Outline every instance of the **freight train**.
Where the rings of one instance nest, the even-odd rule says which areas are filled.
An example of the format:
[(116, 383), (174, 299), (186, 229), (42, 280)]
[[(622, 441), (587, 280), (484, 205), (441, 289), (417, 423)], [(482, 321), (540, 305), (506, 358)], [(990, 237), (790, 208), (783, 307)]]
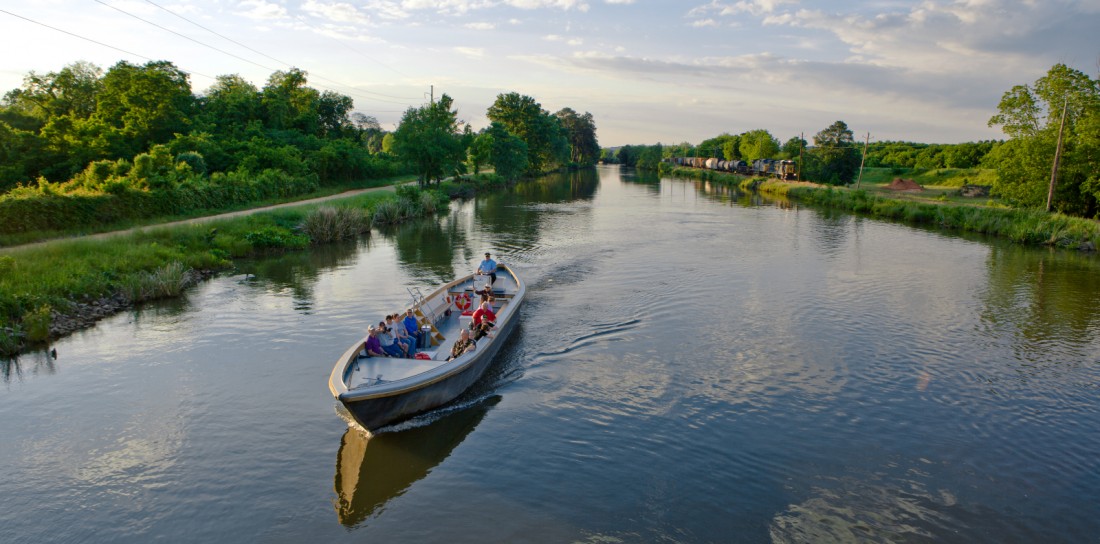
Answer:
[(790, 160), (758, 159), (753, 161), (751, 165), (741, 160), (728, 161), (714, 158), (692, 157), (671, 157), (663, 160), (674, 165), (679, 166), (714, 170), (745, 175), (755, 175), (773, 177), (786, 180), (795, 180), (798, 174), (796, 163)]

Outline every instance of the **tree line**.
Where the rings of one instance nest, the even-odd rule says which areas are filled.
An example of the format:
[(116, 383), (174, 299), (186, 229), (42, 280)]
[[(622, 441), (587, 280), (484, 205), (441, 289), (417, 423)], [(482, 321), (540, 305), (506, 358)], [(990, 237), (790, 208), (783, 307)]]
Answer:
[(534, 174), (563, 167), (579, 167), (595, 165), (600, 153), (593, 116), (587, 112), (582, 115), (567, 107), (551, 115), (532, 97), (512, 92), (499, 94), (486, 113), (491, 125), (476, 133), (466, 124), (459, 120), (451, 97), (444, 93), (438, 102), (407, 109), (392, 138), (393, 151), (412, 164), (422, 184), (438, 181), (447, 175), (461, 175), (470, 168), (477, 174), (483, 166), (490, 166), (506, 180), (511, 181), (523, 175)]
[(491, 165), (507, 179), (563, 166), (595, 164), (599, 154), (593, 117), (565, 108), (551, 116), (531, 97), (510, 93), (500, 95), (488, 112), (493, 124), (477, 133), (458, 119), (450, 97), (407, 110), (395, 132), (384, 132), (375, 118), (353, 111), (353, 100), (345, 95), (309, 87), (307, 73), (295, 68), (273, 73), (261, 89), (238, 75), (221, 75), (204, 94), (193, 94), (188, 74), (167, 61), (152, 61), (142, 65), (121, 61), (105, 71), (91, 63), (77, 62), (55, 72), (27, 74), (21, 87), (6, 93), (0, 101), (0, 232), (64, 229), (158, 215), (171, 215), (309, 193), (321, 187), (414, 172), (425, 182)]
[(1018, 85), (1005, 92), (988, 124), (1002, 129), (1009, 139), (947, 144), (932, 144), (898, 141), (883, 141), (868, 144), (864, 159), (862, 142), (857, 141), (845, 122), (838, 121), (814, 135), (812, 145), (796, 136), (782, 143), (763, 128), (734, 135), (725, 133), (703, 141), (696, 145), (686, 142), (670, 145), (631, 145), (601, 151), (601, 161), (656, 170), (664, 157), (709, 157), (750, 162), (759, 158), (784, 159), (798, 162), (802, 179), (840, 185), (854, 182), (862, 159), (865, 166), (905, 169), (980, 168), (996, 171), (991, 193), (1006, 203), (1021, 208), (1043, 208), (1051, 186), (1052, 168), (1061, 131), (1062, 135), (1061, 151), (1051, 206), (1056, 211), (1081, 217), (1100, 218), (1100, 80), (1061, 64), (1057, 64), (1031, 85)]

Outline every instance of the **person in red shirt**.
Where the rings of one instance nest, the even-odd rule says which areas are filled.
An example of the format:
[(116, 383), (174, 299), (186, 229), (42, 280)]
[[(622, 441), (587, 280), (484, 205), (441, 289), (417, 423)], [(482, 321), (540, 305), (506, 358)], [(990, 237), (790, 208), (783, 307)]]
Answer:
[(487, 335), (490, 329), (495, 326), (495, 322), (497, 318), (490, 305), (487, 301), (481, 303), (480, 307), (472, 315), (472, 323), (471, 327), (475, 333), (475, 340), (479, 339)]

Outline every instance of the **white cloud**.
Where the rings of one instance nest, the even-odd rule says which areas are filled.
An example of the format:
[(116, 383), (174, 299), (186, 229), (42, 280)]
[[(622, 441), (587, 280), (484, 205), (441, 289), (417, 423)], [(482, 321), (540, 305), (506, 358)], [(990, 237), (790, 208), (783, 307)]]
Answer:
[(473, 58), (482, 58), (485, 56), (485, 52), (484, 48), (466, 47), (454, 47), (453, 50), (463, 55)]
[(345, 23), (370, 24), (371, 20), (357, 8), (350, 4), (339, 2), (327, 3), (314, 0), (307, 0), (301, 7), (302, 10), (313, 15), (336, 22)]
[(468, 23), (464, 25), (467, 28), (474, 30), (482, 30), (482, 31), (495, 29), (496, 25), (494, 23), (484, 22), (474, 22), (472, 23)]
[(238, 5), (239, 9), (237, 13), (247, 18), (263, 20), (279, 19), (283, 19), (288, 16), (286, 8), (280, 5), (262, 0), (243, 0)]

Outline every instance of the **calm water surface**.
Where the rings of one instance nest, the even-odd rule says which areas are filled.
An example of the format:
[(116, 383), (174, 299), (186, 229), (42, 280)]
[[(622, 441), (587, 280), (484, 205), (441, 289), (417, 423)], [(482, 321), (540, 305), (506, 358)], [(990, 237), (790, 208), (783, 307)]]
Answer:
[[(57, 360), (33, 353), (0, 365), (0, 542), (978, 542), (1100, 542), (1100, 258), (1038, 250), (754, 199), (688, 181), (637, 177), (610, 167), (591, 172), (550, 177), (453, 207), (449, 216), (377, 233), (368, 240), (250, 262), (189, 292), (185, 299), (126, 312), (56, 344)], [(470, 271), (486, 249), (513, 265), (530, 283), (520, 326), (485, 378), (455, 404), (371, 437), (347, 425), (325, 385), (334, 360), (373, 321), (404, 306), (409, 285), (426, 289)]]

